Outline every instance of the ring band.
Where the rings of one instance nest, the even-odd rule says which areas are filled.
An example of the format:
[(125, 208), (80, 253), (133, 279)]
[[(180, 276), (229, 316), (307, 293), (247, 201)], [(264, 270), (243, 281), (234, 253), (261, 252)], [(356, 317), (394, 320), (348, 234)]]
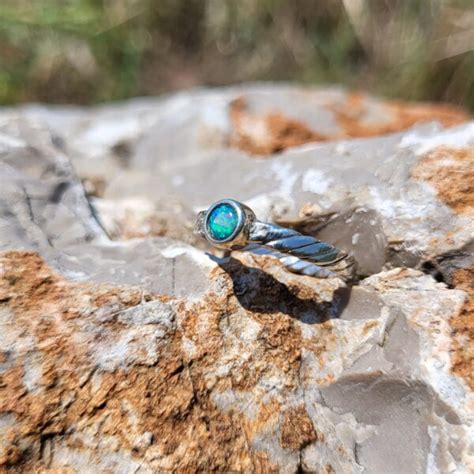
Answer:
[(224, 199), (214, 203), (206, 210), (198, 213), (194, 232), (200, 235), (217, 248), (228, 250), (253, 250), (257, 248), (266, 249), (274, 256), (278, 257), (287, 270), (296, 273), (321, 278), (339, 277), (346, 281), (350, 280), (354, 277), (356, 266), (355, 258), (345, 252), (327, 243), (321, 241), (311, 236), (304, 235), (294, 230), (257, 220), (254, 212), (247, 206), (232, 199)]

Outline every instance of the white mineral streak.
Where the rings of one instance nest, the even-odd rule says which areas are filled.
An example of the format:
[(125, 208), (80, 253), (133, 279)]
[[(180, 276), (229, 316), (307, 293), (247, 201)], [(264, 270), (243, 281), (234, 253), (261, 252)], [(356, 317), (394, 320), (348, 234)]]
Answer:
[(4, 134), (5, 133), (0, 133), (0, 150), (1, 152), (5, 152), (12, 149), (19, 148), (23, 148), (28, 145), (25, 142), (10, 135)]
[(424, 251), (430, 247), (435, 239), (444, 236), (444, 231), (440, 229), (432, 228), (425, 226), (426, 221), (430, 219), (434, 212), (439, 213), (439, 206), (431, 189), (429, 192), (413, 193), (413, 199), (407, 200), (392, 196), (390, 192), (383, 191), (375, 187), (369, 187), (370, 200), (368, 205), (378, 211), (384, 218), (384, 227), (391, 240), (404, 240), (406, 248), (415, 251)]
[(457, 148), (464, 148), (474, 143), (474, 122), (472, 122), (444, 131), (439, 131), (435, 134), (422, 134), (416, 131), (411, 132), (403, 136), (400, 142), (400, 148), (411, 148), (415, 150), (416, 155), (423, 155), (441, 146), (447, 146)]
[(299, 176), (298, 172), (294, 172), (290, 163), (273, 162), (270, 167), (270, 169), (276, 182), (276, 192), (282, 195), (287, 197), (292, 195), (295, 184)]
[(309, 169), (304, 175), (302, 181), (302, 187), (303, 191), (311, 192), (317, 194), (323, 194), (327, 191), (331, 184), (331, 180), (327, 178), (323, 172), (317, 169)]
[(182, 245), (178, 244), (174, 244), (161, 250), (161, 254), (168, 259), (173, 259), (179, 256), (183, 255), (188, 257), (200, 266), (205, 269), (209, 270), (216, 267), (216, 263), (212, 260), (209, 257), (206, 253), (199, 250), (191, 246)]

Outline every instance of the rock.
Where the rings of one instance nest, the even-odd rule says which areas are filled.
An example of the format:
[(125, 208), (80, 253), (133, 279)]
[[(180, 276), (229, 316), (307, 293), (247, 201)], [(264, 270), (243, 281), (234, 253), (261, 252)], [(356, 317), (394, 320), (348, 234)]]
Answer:
[[(474, 124), (460, 111), (446, 107), (389, 102), (336, 89), (321, 90), (269, 85), (249, 85), (236, 88), (182, 93), (162, 99), (144, 99), (92, 108), (25, 106), (0, 111), (0, 471), (132, 472), (195, 471), (359, 473), (468, 472), (473, 469), (471, 447), (473, 419), (473, 212)], [(234, 252), (231, 256), (213, 255), (191, 232), (195, 212), (224, 197), (232, 197), (250, 205), (259, 216), (322, 238), (354, 253), (360, 265), (359, 283), (350, 288), (337, 279), (320, 280), (288, 273), (271, 256)]]

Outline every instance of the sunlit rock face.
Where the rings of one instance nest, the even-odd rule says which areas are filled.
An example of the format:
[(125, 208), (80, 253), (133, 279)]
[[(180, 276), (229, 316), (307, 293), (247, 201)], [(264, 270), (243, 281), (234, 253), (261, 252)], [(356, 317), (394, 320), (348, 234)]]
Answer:
[[(367, 473), (470, 472), (474, 468), (470, 454), (473, 420), (473, 215), (474, 125), (462, 112), (444, 107), (392, 103), (335, 89), (309, 89), (264, 85), (183, 93), (163, 99), (145, 99), (90, 109), (26, 106), (0, 111), (0, 471), (135, 472), (274, 472)], [(249, 205), (260, 218), (296, 228), (353, 253), (359, 262), (359, 282), (350, 288), (337, 279), (318, 280), (285, 272), (271, 256), (237, 252), (223, 258), (192, 233), (195, 213), (222, 198), (234, 198)], [(216, 236), (223, 239), (233, 224), (232, 214), (216, 217)]]

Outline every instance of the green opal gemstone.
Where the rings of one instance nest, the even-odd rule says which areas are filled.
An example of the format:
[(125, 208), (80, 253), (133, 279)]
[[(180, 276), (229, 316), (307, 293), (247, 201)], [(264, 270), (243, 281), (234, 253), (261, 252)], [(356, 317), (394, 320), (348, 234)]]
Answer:
[(239, 221), (237, 212), (235, 208), (229, 204), (223, 203), (218, 205), (212, 210), (207, 219), (207, 228), (210, 235), (215, 241), (223, 241), (229, 238), (235, 230)]

